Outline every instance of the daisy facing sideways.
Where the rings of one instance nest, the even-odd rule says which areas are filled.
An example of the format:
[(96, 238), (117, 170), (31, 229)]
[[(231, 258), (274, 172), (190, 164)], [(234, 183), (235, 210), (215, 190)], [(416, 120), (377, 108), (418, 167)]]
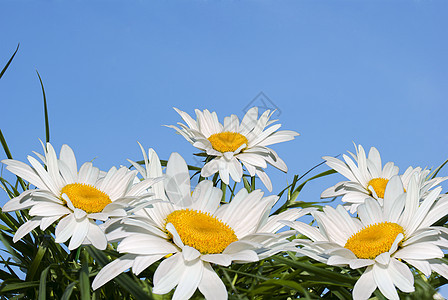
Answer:
[(406, 193), (399, 175), (392, 177), (388, 182), (385, 193), (383, 207), (374, 199), (366, 199), (365, 203), (358, 207), (358, 213), (359, 219), (351, 217), (343, 207), (339, 206), (335, 209), (328, 206), (324, 208), (323, 212), (313, 212), (319, 227), (314, 227), (298, 222), (284, 222), (310, 239), (298, 240), (304, 247), (296, 250), (300, 253), (334, 266), (348, 266), (353, 269), (367, 267), (356, 283), (353, 290), (353, 298), (356, 300), (369, 298), (377, 287), (387, 299), (399, 299), (396, 287), (403, 292), (409, 293), (414, 291), (414, 276), (409, 266), (416, 268), (428, 277), (434, 271), (448, 279), (448, 266), (440, 260), (444, 255), (441, 248), (446, 248), (448, 244), (444, 227), (431, 226), (437, 221), (448, 214), (448, 196), (439, 197), (442, 188), (437, 187), (421, 199), (420, 194), (417, 174), (411, 178)]
[(288, 130), (278, 131), (282, 124), (271, 125), (277, 120), (269, 120), (273, 112), (266, 110), (258, 119), (258, 107), (253, 107), (246, 113), (241, 122), (235, 114), (224, 118), (223, 125), (219, 121), (216, 112), (202, 111), (196, 109), (196, 120), (186, 113), (175, 108), (186, 124), (178, 123), (180, 128), (173, 125), (167, 126), (174, 129), (195, 147), (203, 151), (211, 158), (204, 166), (201, 171), (202, 177), (208, 177), (218, 172), (221, 179), (225, 184), (229, 184), (229, 175), (236, 182), (240, 182), (243, 175), (242, 164), (252, 176), (258, 176), (268, 190), (272, 192), (272, 184), (264, 170), (269, 164), (284, 172), (287, 172), (287, 166), (274, 150), (267, 147), (269, 145), (292, 140), (299, 135), (297, 132)]
[[(169, 202), (154, 203), (152, 208), (142, 209), (143, 212), (123, 219), (120, 224), (115, 223), (114, 227), (122, 234), (122, 239), (118, 247), (118, 251), (125, 254), (104, 267), (97, 275), (92, 284), (92, 289), (97, 289), (129, 268), (137, 275), (156, 261), (162, 260), (155, 272), (153, 280), (154, 286), (152, 293), (165, 294), (176, 288), (172, 299), (189, 299), (198, 288), (206, 299), (228, 299), (226, 287), (212, 267), (213, 264), (224, 266), (229, 266), (232, 262), (241, 263), (254, 262), (283, 250), (294, 250), (294, 245), (286, 239), (293, 231), (277, 233), (284, 225), (277, 220), (286, 220), (293, 221), (310, 211), (308, 210), (292, 209), (273, 217), (269, 217), (269, 213), (278, 196), (263, 197), (263, 192), (257, 190), (249, 193), (244, 189), (240, 190), (228, 204), (220, 205), (223, 191), (214, 187), (212, 181), (202, 180), (191, 194), (189, 175), (186, 163), (178, 153), (172, 153), (167, 165), (164, 192)], [(153, 167), (149, 168), (147, 175), (161, 172), (160, 163), (150, 150)]]
[[(342, 196), (342, 200), (350, 208), (350, 212), (354, 213), (359, 204), (364, 203), (365, 199), (370, 198), (378, 200), (381, 205), (384, 195), (386, 186), (389, 180), (399, 172), (399, 168), (391, 162), (386, 163), (383, 167), (379, 151), (374, 147), (371, 148), (367, 157), (363, 148), (360, 144), (356, 150), (356, 154), (348, 153), (353, 157), (354, 161), (347, 155), (343, 155), (344, 161), (328, 156), (323, 157), (327, 165), (348, 179), (348, 181), (343, 181), (327, 189), (321, 194), (321, 198), (325, 198)], [(417, 173), (419, 177), (419, 182), (421, 193), (424, 194), (437, 185), (448, 178), (448, 177), (440, 177), (429, 179), (430, 170), (422, 170), (420, 167), (416, 168), (409, 167), (401, 176), (405, 190), (406, 189), (411, 177)]]
[(90, 244), (101, 250), (106, 248), (107, 244), (106, 235), (97, 224), (97, 220), (104, 221), (114, 217), (121, 217), (127, 214), (125, 210), (136, 203), (147, 204), (145, 199), (148, 195), (146, 191), (156, 179), (149, 179), (133, 184), (138, 171), (131, 171), (124, 167), (117, 169), (113, 167), (107, 173), (101, 172), (89, 162), (83, 163), (78, 172), (76, 159), (73, 151), (69, 146), (63, 145), (58, 158), (51, 144), (44, 146), (44, 155), (34, 153), (41, 159), (42, 163), (33, 157), (28, 155), (29, 165), (19, 161), (8, 159), (2, 161), (8, 170), (35, 186), (37, 188), (24, 191), (23, 193), (7, 202), (1, 209), (5, 212), (18, 210), (29, 209), (29, 215), (33, 217), (20, 227), (15, 234), (13, 240), (15, 242), (39, 226), (43, 230), (47, 229), (51, 224), (58, 222), (55, 232), (55, 241), (59, 243), (65, 242), (70, 239), (68, 247), (70, 251), (77, 248), (83, 243)]

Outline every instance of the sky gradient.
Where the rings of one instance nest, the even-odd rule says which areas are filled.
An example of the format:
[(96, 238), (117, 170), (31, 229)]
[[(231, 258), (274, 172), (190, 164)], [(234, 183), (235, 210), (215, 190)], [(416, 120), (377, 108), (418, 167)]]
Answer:
[[(200, 165), (192, 155), (197, 150), (171, 129), (162, 126), (182, 121), (173, 106), (194, 115), (195, 108), (216, 111), (221, 120), (232, 113), (241, 118), (251, 104), (279, 109), (276, 114), (283, 129), (294, 130), (302, 134), (293, 141), (272, 146), (289, 167), (287, 175), (271, 167), (266, 171), (274, 183), (273, 193), (279, 193), (296, 174), (300, 175), (321, 162), (321, 157), (354, 151), (353, 142), (363, 145), (366, 150), (373, 146), (379, 150), (384, 162), (393, 161), (403, 171), (409, 166), (436, 167), (448, 159), (448, 142), (446, 114), (448, 107), (448, 40), (445, 35), (448, 24), (448, 1), (399, 1), (153, 1), (19, 1), (3, 0), (0, 4), (0, 67), (4, 66), (20, 42), (20, 48), (12, 64), (0, 81), (0, 100), (2, 111), (0, 126), (15, 159), (24, 161), (32, 151), (42, 152), (38, 138), (45, 140), (42, 94), (36, 70), (40, 73), (45, 87), (50, 119), (51, 141), (58, 150), (64, 142), (73, 148), (79, 162), (94, 160), (94, 165), (106, 170), (114, 165), (128, 165), (126, 159), (139, 160), (141, 156), (137, 141), (156, 150), (161, 159), (167, 159), (171, 152), (178, 152), (191, 164)], [(321, 191), (343, 179), (335, 175), (309, 183), (298, 199), (304, 201), (318, 201)], [(322, 165), (313, 175), (328, 169)], [(0, 203), (6, 203), (5, 196), (1, 196)], [(448, 176), (445, 168), (440, 175)]]

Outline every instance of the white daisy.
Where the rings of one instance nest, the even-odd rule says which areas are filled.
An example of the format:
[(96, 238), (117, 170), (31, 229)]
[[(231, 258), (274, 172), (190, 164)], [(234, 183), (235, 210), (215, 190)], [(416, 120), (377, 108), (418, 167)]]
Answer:
[[(399, 168), (391, 162), (389, 162), (382, 166), (380, 154), (376, 148), (371, 148), (367, 158), (363, 146), (359, 145), (355, 155), (349, 151), (355, 162), (348, 155), (343, 155), (345, 162), (336, 158), (327, 156), (323, 157), (327, 165), (350, 180), (340, 182), (333, 186), (327, 189), (321, 194), (321, 198), (325, 198), (342, 196), (342, 200), (353, 214), (359, 205), (364, 203), (365, 199), (370, 198), (378, 200), (381, 205), (386, 186), (391, 177), (398, 174)], [(415, 168), (409, 167), (401, 176), (403, 183), (404, 189), (406, 189), (410, 179), (414, 174), (418, 174), (420, 191), (423, 197), (429, 190), (448, 178), (448, 177), (442, 177), (430, 178), (430, 170), (423, 170), (419, 167)]]
[[(208, 299), (227, 299), (227, 292), (224, 284), (212, 268), (212, 264), (227, 266), (233, 262), (242, 263), (257, 261), (283, 250), (291, 250), (295, 248), (286, 238), (291, 236), (291, 231), (275, 233), (285, 226), (277, 220), (295, 220), (310, 210), (292, 209), (278, 215), (269, 217), (269, 213), (278, 196), (263, 197), (263, 192), (257, 190), (249, 193), (244, 189), (238, 192), (229, 204), (220, 205), (223, 191), (214, 187), (212, 182), (207, 180), (201, 181), (191, 194), (189, 175), (186, 163), (179, 154), (173, 153), (168, 162), (166, 171), (165, 188), (166, 196), (171, 202), (154, 204), (152, 208), (144, 209), (145, 214), (135, 215), (122, 220), (122, 225), (114, 224), (123, 234), (124, 238), (118, 246), (118, 251), (126, 254), (107, 265), (99, 272), (92, 284), (93, 290), (98, 288), (124, 271), (131, 268), (133, 273), (138, 274), (156, 261), (163, 259), (155, 272), (153, 293), (164, 294), (176, 288), (172, 299), (188, 299), (198, 289)], [(145, 169), (146, 176), (160, 176), (162, 171), (155, 152), (150, 151), (152, 166)]]
[(442, 227), (431, 226), (437, 221), (448, 214), (448, 199), (446, 195), (439, 197), (441, 190), (439, 186), (427, 194), (425, 198), (421, 198), (417, 173), (411, 179), (406, 193), (399, 175), (392, 177), (388, 182), (385, 193), (383, 207), (373, 198), (366, 199), (365, 203), (358, 207), (358, 213), (359, 219), (351, 217), (343, 207), (339, 206), (335, 209), (329, 206), (325, 207), (323, 212), (312, 213), (318, 223), (318, 228), (299, 222), (284, 222), (302, 234), (310, 238), (310, 240), (300, 240), (304, 247), (296, 251), (335, 266), (349, 266), (353, 269), (368, 267), (356, 283), (353, 290), (353, 299), (368, 299), (377, 287), (387, 299), (399, 299), (396, 288), (408, 293), (414, 292), (414, 277), (408, 265), (415, 267), (428, 277), (433, 270), (448, 279), (448, 266), (440, 260), (444, 255), (441, 248), (448, 246), (448, 241), (444, 236), (446, 229)]
[(84, 163), (78, 171), (75, 155), (69, 146), (63, 145), (58, 158), (51, 144), (44, 146), (44, 155), (36, 154), (42, 161), (45, 167), (34, 157), (28, 156), (28, 160), (31, 166), (19, 161), (8, 159), (2, 161), (8, 170), (32, 184), (37, 188), (25, 191), (17, 197), (10, 200), (2, 207), (5, 212), (17, 210), (30, 209), (29, 214), (34, 217), (19, 227), (12, 240), (15, 242), (39, 226), (43, 230), (47, 229), (50, 225), (59, 220), (55, 232), (55, 241), (59, 243), (65, 242), (70, 239), (68, 246), (69, 250), (75, 249), (83, 243), (93, 244), (97, 249), (105, 249), (107, 245), (106, 236), (95, 221), (105, 221), (112, 217), (122, 217), (127, 215), (125, 209), (132, 203), (142, 200), (145, 205), (146, 190), (155, 180), (150, 179), (134, 184), (133, 183), (138, 171), (131, 171), (125, 167), (117, 169), (113, 167), (106, 173), (93, 166), (91, 162)]
[(202, 177), (208, 177), (218, 172), (221, 179), (225, 184), (229, 184), (229, 175), (236, 182), (240, 182), (243, 175), (242, 162), (251, 176), (257, 175), (269, 191), (273, 191), (271, 181), (264, 171), (268, 163), (286, 173), (287, 166), (274, 150), (267, 147), (269, 145), (291, 140), (300, 134), (290, 130), (278, 131), (282, 124), (276, 124), (266, 128), (277, 120), (269, 120), (272, 114), (269, 110), (265, 111), (258, 120), (258, 108), (253, 106), (245, 115), (241, 123), (236, 115), (225, 117), (223, 125), (219, 122), (216, 112), (195, 110), (197, 117), (196, 121), (186, 113), (175, 108), (187, 125), (178, 122), (179, 128), (173, 125), (168, 126), (174, 129), (198, 149), (202, 150), (212, 159), (205, 164), (201, 172)]
[(389, 179), (393, 176), (398, 174), (399, 168), (391, 162), (386, 163), (383, 168), (380, 155), (377, 149), (372, 147), (367, 158), (363, 147), (359, 145), (355, 155), (349, 151), (349, 154), (354, 158), (355, 162), (347, 155), (343, 155), (345, 162), (333, 157), (327, 156), (323, 157), (327, 165), (348, 179), (348, 181), (342, 181), (324, 191), (320, 196), (323, 198), (342, 196), (342, 201), (348, 203), (351, 213), (355, 212), (358, 205), (364, 203), (365, 198), (373, 198), (381, 202), (384, 195), (385, 188)]

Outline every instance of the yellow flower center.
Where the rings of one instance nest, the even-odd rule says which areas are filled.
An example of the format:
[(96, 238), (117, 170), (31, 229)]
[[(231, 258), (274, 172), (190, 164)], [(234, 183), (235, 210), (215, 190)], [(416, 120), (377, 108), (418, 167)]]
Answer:
[(374, 190), (376, 194), (379, 198), (384, 198), (384, 195), (387, 184), (389, 180), (384, 178), (373, 178), (375, 179), (371, 179), (368, 183), (368, 187), (371, 186)]
[(66, 194), (72, 203), (74, 207), (84, 210), (87, 213), (96, 213), (101, 212), (104, 208), (106, 206), (112, 202), (107, 194), (90, 185), (79, 183), (72, 183), (74, 184), (69, 184), (63, 187), (61, 191), (61, 195)]
[(399, 233), (405, 234), (403, 229), (399, 224), (388, 222), (384, 222), (376, 224), (369, 225), (350, 237), (347, 241), (344, 247), (352, 251), (358, 258), (365, 259), (374, 259), (380, 254), (389, 251)]
[(241, 145), (246, 144), (247, 147), (248, 142), (247, 138), (243, 135), (239, 133), (233, 132), (222, 132), (215, 134), (211, 135), (208, 139), (212, 145), (213, 149), (222, 153), (229, 152), (233, 152), (237, 150)]
[(212, 216), (208, 213), (187, 209), (174, 211), (166, 217), (166, 223), (171, 223), (173, 224), (183, 243), (196, 249), (203, 254), (213, 254), (220, 253), (231, 243), (238, 240), (235, 234), (234, 230), (220, 220)]

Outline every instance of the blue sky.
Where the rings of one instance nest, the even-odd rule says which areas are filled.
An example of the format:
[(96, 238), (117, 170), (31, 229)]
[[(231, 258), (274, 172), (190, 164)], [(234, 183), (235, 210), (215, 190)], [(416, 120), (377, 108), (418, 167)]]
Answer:
[[(174, 124), (181, 120), (172, 106), (194, 115), (194, 108), (215, 110), (221, 118), (233, 113), (241, 118), (247, 105), (262, 103), (256, 97), (262, 91), (278, 109), (278, 116), (283, 129), (297, 130), (301, 135), (295, 141), (272, 146), (286, 162), (290, 170), (287, 175), (271, 167), (267, 171), (273, 181), (275, 194), (296, 174), (302, 174), (321, 161), (322, 156), (339, 154), (354, 150), (353, 141), (367, 148), (378, 147), (384, 161), (394, 161), (403, 172), (408, 166), (436, 167), (448, 158), (448, 142), (446, 114), (448, 107), (448, 40), (445, 35), (448, 24), (448, 2), (440, 0), (402, 1), (215, 1), (19, 1), (3, 0), (0, 4), (0, 66), (5, 65), (19, 42), (20, 49), (9, 69), (0, 81), (1, 129), (15, 158), (23, 161), (31, 151), (41, 151), (38, 139), (45, 139), (42, 97), (36, 70), (41, 74), (46, 90), (50, 117), (51, 141), (58, 149), (64, 142), (73, 148), (80, 162), (96, 159), (94, 164), (105, 170), (113, 165), (126, 164), (126, 158), (141, 159), (137, 140), (147, 147), (153, 147), (162, 159), (167, 159), (172, 151), (180, 152), (190, 164), (198, 164), (191, 155), (196, 149), (162, 124)], [(311, 183), (299, 197), (302, 201), (317, 201), (322, 190), (343, 178), (332, 176)], [(444, 169), (440, 175), (448, 175)]]

